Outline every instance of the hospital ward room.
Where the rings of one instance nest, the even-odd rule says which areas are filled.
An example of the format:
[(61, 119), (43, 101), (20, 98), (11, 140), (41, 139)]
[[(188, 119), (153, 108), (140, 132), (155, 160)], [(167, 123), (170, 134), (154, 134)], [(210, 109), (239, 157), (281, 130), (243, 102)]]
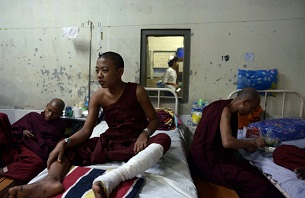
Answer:
[(0, 1), (0, 80), (0, 198), (194, 198), (305, 198), (305, 79), (305, 0), (286, 1), (218, 0), (133, 1), (101, 0), (83, 1), (79, 0), (53, 1), (42, 0), (10, 1)]

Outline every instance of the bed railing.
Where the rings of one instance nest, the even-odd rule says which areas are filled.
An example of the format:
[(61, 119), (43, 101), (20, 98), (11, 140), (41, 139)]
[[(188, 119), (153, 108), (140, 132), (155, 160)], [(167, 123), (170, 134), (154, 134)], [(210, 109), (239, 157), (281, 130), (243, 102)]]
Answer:
[[(176, 92), (168, 88), (153, 88), (145, 87), (146, 90), (150, 92), (150, 91), (157, 92), (157, 96), (150, 96), (152, 99), (153, 97), (157, 98), (157, 108), (160, 108), (160, 103), (161, 105), (160, 99), (163, 98), (167, 98), (174, 99), (175, 102), (174, 107), (174, 111), (176, 115), (179, 115), (178, 108), (178, 96)], [(173, 96), (165, 96), (160, 93), (166, 93), (170, 92)]]
[[(282, 102), (281, 113), (281, 117), (284, 117), (285, 111), (286, 98), (287, 94), (293, 94), (297, 95), (300, 102), (299, 116), (302, 117), (303, 117), (304, 105), (304, 98), (302, 94), (300, 92), (292, 90), (258, 90), (259, 93), (265, 93), (263, 97), (264, 99), (261, 101), (263, 105), (262, 106), (263, 110), (266, 110), (267, 105), (267, 101), (268, 97), (272, 97), (272, 93), (274, 94), (281, 93), (282, 95)], [(240, 89), (236, 89), (238, 90), (235, 90), (229, 94), (228, 99), (233, 97), (235, 94), (236, 96), (238, 92), (242, 90)]]

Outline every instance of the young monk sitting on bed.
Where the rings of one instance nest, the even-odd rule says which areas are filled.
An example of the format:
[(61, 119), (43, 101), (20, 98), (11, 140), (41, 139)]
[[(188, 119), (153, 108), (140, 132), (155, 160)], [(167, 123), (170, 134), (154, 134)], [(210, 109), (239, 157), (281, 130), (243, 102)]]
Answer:
[(50, 101), (46, 106), (45, 110), (41, 114), (34, 112), (29, 113), (16, 122), (11, 126), (8, 118), (6, 114), (0, 112), (0, 161), (2, 165), (0, 163), (0, 176), (3, 176), (12, 178), (22, 182), (27, 182), (34, 177), (45, 168), (49, 153), (54, 149), (59, 140), (63, 139), (66, 128), (64, 120), (60, 119), (64, 108), (65, 104), (61, 99), (55, 98)]
[(305, 180), (305, 148), (300, 148), (296, 146), (292, 145), (285, 145), (283, 144), (275, 149), (273, 153), (273, 159), (275, 163), (288, 169), (295, 172), (298, 179), (300, 179)]
[[(150, 138), (151, 134), (157, 129), (159, 122), (156, 112), (144, 88), (138, 84), (132, 83), (126, 83), (122, 81), (121, 77), (124, 71), (124, 63), (122, 58), (119, 54), (112, 52), (105, 52), (98, 57), (96, 67), (97, 80), (101, 86), (92, 96), (89, 105), (89, 114), (82, 129), (75, 133), (69, 138), (58, 143), (56, 147), (50, 155), (48, 161), (48, 176), (42, 180), (29, 185), (11, 188), (8, 193), (16, 197), (50, 197), (58, 194), (64, 191), (61, 181), (71, 164), (83, 166), (94, 164), (100, 164), (110, 161), (128, 161), (127, 163), (101, 176), (94, 181), (92, 188), (96, 197), (107, 197), (111, 194), (112, 190), (118, 186), (120, 182), (134, 177), (138, 174), (143, 172), (156, 163), (169, 148), (171, 141), (169, 136), (165, 134), (158, 134)], [(105, 119), (109, 127), (99, 138), (93, 138), (89, 139), (95, 125), (101, 106), (105, 114)]]
[(238, 123), (238, 114), (242, 115), (246, 115), (258, 108), (260, 103), (260, 97), (257, 91), (252, 88), (244, 88), (235, 99), (219, 100), (212, 103), (205, 107), (202, 113), (202, 117), (196, 129), (190, 151), (188, 160), (190, 165), (190, 169), (193, 173), (198, 175), (203, 179), (213, 183), (219, 185), (235, 190), (239, 197), (283, 197), (277, 190), (263, 175), (258, 169), (251, 165), (248, 161), (240, 159), (237, 155), (237, 149), (244, 149), (252, 152), (257, 148), (265, 146), (265, 141), (260, 137), (253, 140), (241, 140), (237, 139)]

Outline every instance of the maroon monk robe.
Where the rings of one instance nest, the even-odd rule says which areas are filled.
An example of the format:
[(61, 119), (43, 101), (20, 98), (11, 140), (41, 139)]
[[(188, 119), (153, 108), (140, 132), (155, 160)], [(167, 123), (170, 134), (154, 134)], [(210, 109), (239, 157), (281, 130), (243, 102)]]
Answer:
[[(235, 157), (234, 152), (236, 150), (229, 149), (225, 149), (222, 144), (220, 129), (220, 122), (222, 111), (232, 100), (222, 100), (216, 101), (204, 108), (201, 119), (195, 131), (188, 159), (191, 171), (195, 174), (199, 174), (202, 178), (215, 184), (224, 186), (235, 190), (240, 197), (280, 197), (282, 196), (260, 172), (246, 161)], [(231, 123), (232, 135), (236, 137), (238, 126), (238, 118), (236, 113), (231, 115)]]
[(305, 150), (304, 148), (300, 148), (293, 145), (282, 145), (278, 147), (277, 147), (273, 153), (273, 159), (275, 163), (279, 165), (289, 169), (289, 170), (293, 171), (297, 168), (301, 167), (305, 167)]
[[(87, 165), (104, 163), (110, 161), (126, 161), (135, 155), (133, 150), (134, 144), (139, 136), (148, 125), (148, 121), (146, 115), (137, 100), (136, 91), (138, 84), (134, 83), (127, 83), (125, 88), (120, 98), (114, 103), (106, 107), (103, 107), (105, 118), (109, 128), (98, 138), (92, 138), (76, 148), (70, 149), (69, 152), (68, 157), (74, 165)], [(171, 141), (168, 135), (164, 134), (158, 134), (149, 139), (148, 144), (155, 143), (161, 144), (164, 149), (164, 153), (169, 149)]]
[[(6, 166), (5, 176), (24, 181), (28, 181), (34, 177), (45, 168), (45, 164), (50, 151), (55, 147), (57, 142), (62, 139), (65, 131), (65, 122), (60, 119), (52, 121), (44, 121), (44, 112), (40, 114), (36, 113), (30, 113), (26, 115), (11, 126), (6, 114), (0, 114), (0, 139), (2, 151), (1, 160), (2, 166)], [(28, 139), (22, 136), (24, 130), (31, 130), (35, 135), (35, 139)]]
[[(44, 119), (44, 112), (40, 113), (32, 112), (23, 117), (19, 120), (12, 124), (12, 132), (14, 137), (23, 137), (19, 141), (26, 147), (38, 155), (45, 163), (48, 158), (49, 154), (55, 147), (58, 141), (62, 139), (64, 135), (66, 129), (66, 125), (64, 120), (60, 118), (56, 119), (57, 120), (48, 121)], [(31, 131), (35, 135), (35, 139), (29, 139), (22, 136), (23, 130), (27, 130)]]
[(0, 113), (0, 157), (1, 155), (0, 162), (0, 167), (3, 167), (4, 165), (4, 161), (6, 161), (10, 159), (10, 156), (14, 156), (18, 154), (18, 147), (12, 140), (12, 136), (11, 125), (10, 123), (7, 115), (3, 113)]

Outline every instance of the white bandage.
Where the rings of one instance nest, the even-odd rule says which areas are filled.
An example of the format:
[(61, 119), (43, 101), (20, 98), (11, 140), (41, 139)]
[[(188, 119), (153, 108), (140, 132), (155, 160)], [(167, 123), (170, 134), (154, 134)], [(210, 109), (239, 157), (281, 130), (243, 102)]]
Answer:
[(96, 178), (93, 182), (97, 181), (101, 181), (102, 182), (105, 189), (104, 189), (107, 196), (108, 198), (111, 193), (119, 184), (120, 183), (126, 180), (131, 179), (137, 175), (144, 172), (155, 164), (156, 164), (158, 160), (162, 157), (163, 153), (163, 147), (159, 144), (153, 143), (133, 157), (125, 164), (117, 168), (110, 171), (108, 171), (104, 174)]

